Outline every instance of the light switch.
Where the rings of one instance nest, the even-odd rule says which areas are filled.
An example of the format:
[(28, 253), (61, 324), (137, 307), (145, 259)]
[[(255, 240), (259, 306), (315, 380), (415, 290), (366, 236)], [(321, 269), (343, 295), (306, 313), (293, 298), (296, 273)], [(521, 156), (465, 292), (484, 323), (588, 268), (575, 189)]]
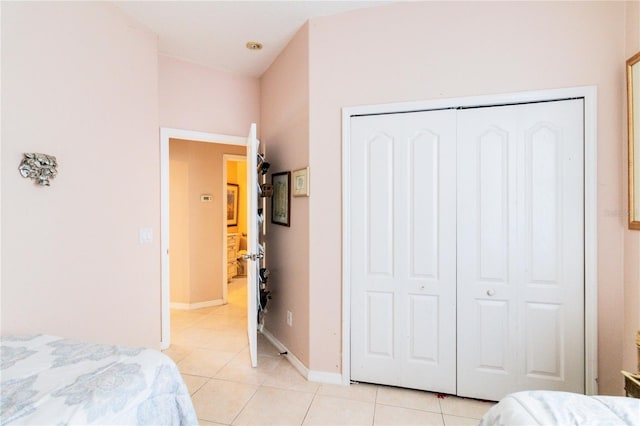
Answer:
[(139, 231), (139, 242), (143, 244), (147, 243), (151, 243), (153, 240), (153, 233), (152, 228), (140, 228)]

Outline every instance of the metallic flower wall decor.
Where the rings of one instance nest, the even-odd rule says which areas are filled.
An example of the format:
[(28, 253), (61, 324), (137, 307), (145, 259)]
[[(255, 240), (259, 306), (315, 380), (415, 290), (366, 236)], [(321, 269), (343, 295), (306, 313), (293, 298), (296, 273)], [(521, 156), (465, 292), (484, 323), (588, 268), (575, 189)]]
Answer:
[(50, 179), (54, 178), (57, 174), (57, 162), (56, 157), (40, 153), (24, 153), (24, 157), (21, 162), (19, 168), (20, 173), (23, 177), (35, 179), (36, 183), (45, 186), (50, 186)]

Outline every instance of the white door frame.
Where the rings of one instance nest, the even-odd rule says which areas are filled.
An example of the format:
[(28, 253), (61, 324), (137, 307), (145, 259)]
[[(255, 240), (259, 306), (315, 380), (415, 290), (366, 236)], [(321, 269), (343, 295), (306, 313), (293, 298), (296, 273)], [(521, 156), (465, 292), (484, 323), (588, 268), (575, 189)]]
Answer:
[[(161, 201), (161, 227), (160, 231), (161, 237), (161, 337), (160, 346), (162, 350), (170, 347), (170, 309), (169, 232), (169, 150), (169, 140), (173, 138), (199, 142), (216, 143), (220, 144), (246, 146), (247, 142), (246, 137), (217, 134), (170, 128), (160, 128), (160, 155)], [(226, 283), (226, 265), (223, 266), (223, 275)], [(226, 257), (226, 240), (225, 245), (223, 261)], [(223, 292), (226, 292), (226, 286), (223, 286)], [(226, 161), (223, 166), (226, 172)], [(222, 181), (226, 182), (226, 177)], [(226, 299), (226, 294), (222, 297)]]
[(597, 379), (598, 375), (597, 362), (598, 347), (597, 342), (597, 162), (597, 86), (581, 87), (455, 98), (424, 101), (346, 107), (342, 109), (342, 258), (342, 280), (343, 284), (342, 303), (342, 383), (346, 385), (350, 383), (351, 339), (351, 273), (349, 261), (351, 248), (350, 239), (350, 196), (351, 172), (349, 168), (350, 160), (350, 125), (351, 117), (359, 115), (382, 114), (464, 107), (504, 105), (578, 98), (584, 99), (584, 185), (585, 266), (585, 393), (591, 396), (598, 393)]

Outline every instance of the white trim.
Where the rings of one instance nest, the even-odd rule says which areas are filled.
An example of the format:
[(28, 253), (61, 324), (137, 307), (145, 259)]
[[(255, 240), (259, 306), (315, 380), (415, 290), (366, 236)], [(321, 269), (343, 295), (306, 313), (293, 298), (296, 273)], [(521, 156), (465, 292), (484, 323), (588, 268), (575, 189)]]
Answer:
[(342, 202), (342, 210), (343, 214), (342, 221), (342, 258), (343, 273), (342, 280), (343, 284), (342, 307), (342, 384), (346, 386), (350, 383), (351, 379), (350, 371), (351, 347), (351, 283), (350, 279), (351, 273), (351, 265), (350, 261), (351, 253), (351, 228), (350, 224), (351, 212), (350, 206), (351, 196), (350, 184), (351, 186), (350, 149), (351, 118), (355, 111), (350, 108), (343, 108), (342, 115), (342, 190), (343, 197)]
[(246, 146), (246, 137), (211, 133), (171, 128), (161, 128), (161, 136), (166, 133), (167, 139), (172, 138), (179, 139), (202, 142), (215, 143), (231, 145), (235, 145)]
[(319, 383), (331, 384), (342, 385), (342, 375), (338, 373), (329, 373), (310, 370), (290, 351), (271, 333), (266, 329), (262, 328), (261, 332), (276, 348), (281, 353), (287, 352), (284, 356), (290, 363), (306, 380)]
[[(169, 140), (173, 138), (201, 142), (246, 146), (247, 141), (246, 137), (217, 134), (171, 128), (160, 128), (160, 170), (161, 192), (161, 272), (161, 337), (160, 346), (162, 350), (170, 347), (170, 290), (169, 249), (169, 155)], [(222, 270), (226, 278), (226, 265)], [(224, 292), (227, 286), (222, 286)]]
[(223, 301), (227, 304), (228, 296), (228, 285), (229, 281), (228, 272), (228, 250), (227, 245), (228, 231), (225, 218), (227, 217), (225, 199), (227, 179), (227, 163), (226, 154), (223, 154), (222, 169), (222, 182), (220, 206), (218, 206), (222, 209), (221, 216), (221, 233), (224, 237), (222, 240), (222, 279)]
[(571, 88), (454, 98), (425, 101), (346, 107), (342, 111), (342, 195), (342, 259), (343, 269), (342, 278), (343, 284), (342, 301), (342, 383), (346, 385), (350, 382), (350, 337), (351, 325), (350, 240), (350, 184), (351, 178), (349, 165), (350, 123), (352, 116), (385, 113), (396, 113), (460, 107), (502, 105), (573, 98), (584, 98), (584, 172), (585, 212), (585, 385), (585, 393), (591, 395), (598, 393), (597, 344), (597, 198), (597, 88), (593, 86)]
[(213, 300), (195, 303), (178, 303), (170, 302), (170, 309), (185, 310), (192, 310), (210, 307), (215, 306), (219, 306), (225, 304), (225, 302), (222, 298)]
[[(326, 384), (343, 385), (342, 379), (342, 375), (339, 373), (332, 373), (309, 370), (307, 378), (309, 381)], [(345, 384), (349, 386), (349, 383)]]
[(259, 332), (266, 337), (269, 341), (281, 354), (286, 352), (286, 355), (283, 355), (300, 374), (306, 379), (308, 379), (309, 371), (307, 367), (281, 342), (270, 332), (265, 328), (261, 328), (263, 329)]
[(463, 107), (506, 105), (573, 98), (583, 98), (587, 96), (596, 96), (596, 86), (585, 86), (562, 89), (555, 89), (488, 95), (441, 99), (422, 101), (356, 106), (343, 108), (343, 116), (348, 118), (355, 115), (364, 115), (396, 113)]

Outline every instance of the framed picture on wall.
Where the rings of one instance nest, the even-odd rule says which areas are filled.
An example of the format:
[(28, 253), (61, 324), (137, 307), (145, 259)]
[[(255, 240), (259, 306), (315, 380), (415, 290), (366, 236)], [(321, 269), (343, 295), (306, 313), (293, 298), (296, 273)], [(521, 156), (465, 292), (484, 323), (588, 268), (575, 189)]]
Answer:
[(293, 197), (309, 197), (309, 167), (299, 169), (293, 171)]
[(227, 226), (238, 226), (238, 214), (239, 192), (239, 185), (227, 183), (227, 188)]
[(286, 226), (290, 226), (290, 186), (291, 172), (280, 172), (272, 175), (273, 195), (271, 199), (272, 210), (271, 211), (271, 222), (275, 224)]

